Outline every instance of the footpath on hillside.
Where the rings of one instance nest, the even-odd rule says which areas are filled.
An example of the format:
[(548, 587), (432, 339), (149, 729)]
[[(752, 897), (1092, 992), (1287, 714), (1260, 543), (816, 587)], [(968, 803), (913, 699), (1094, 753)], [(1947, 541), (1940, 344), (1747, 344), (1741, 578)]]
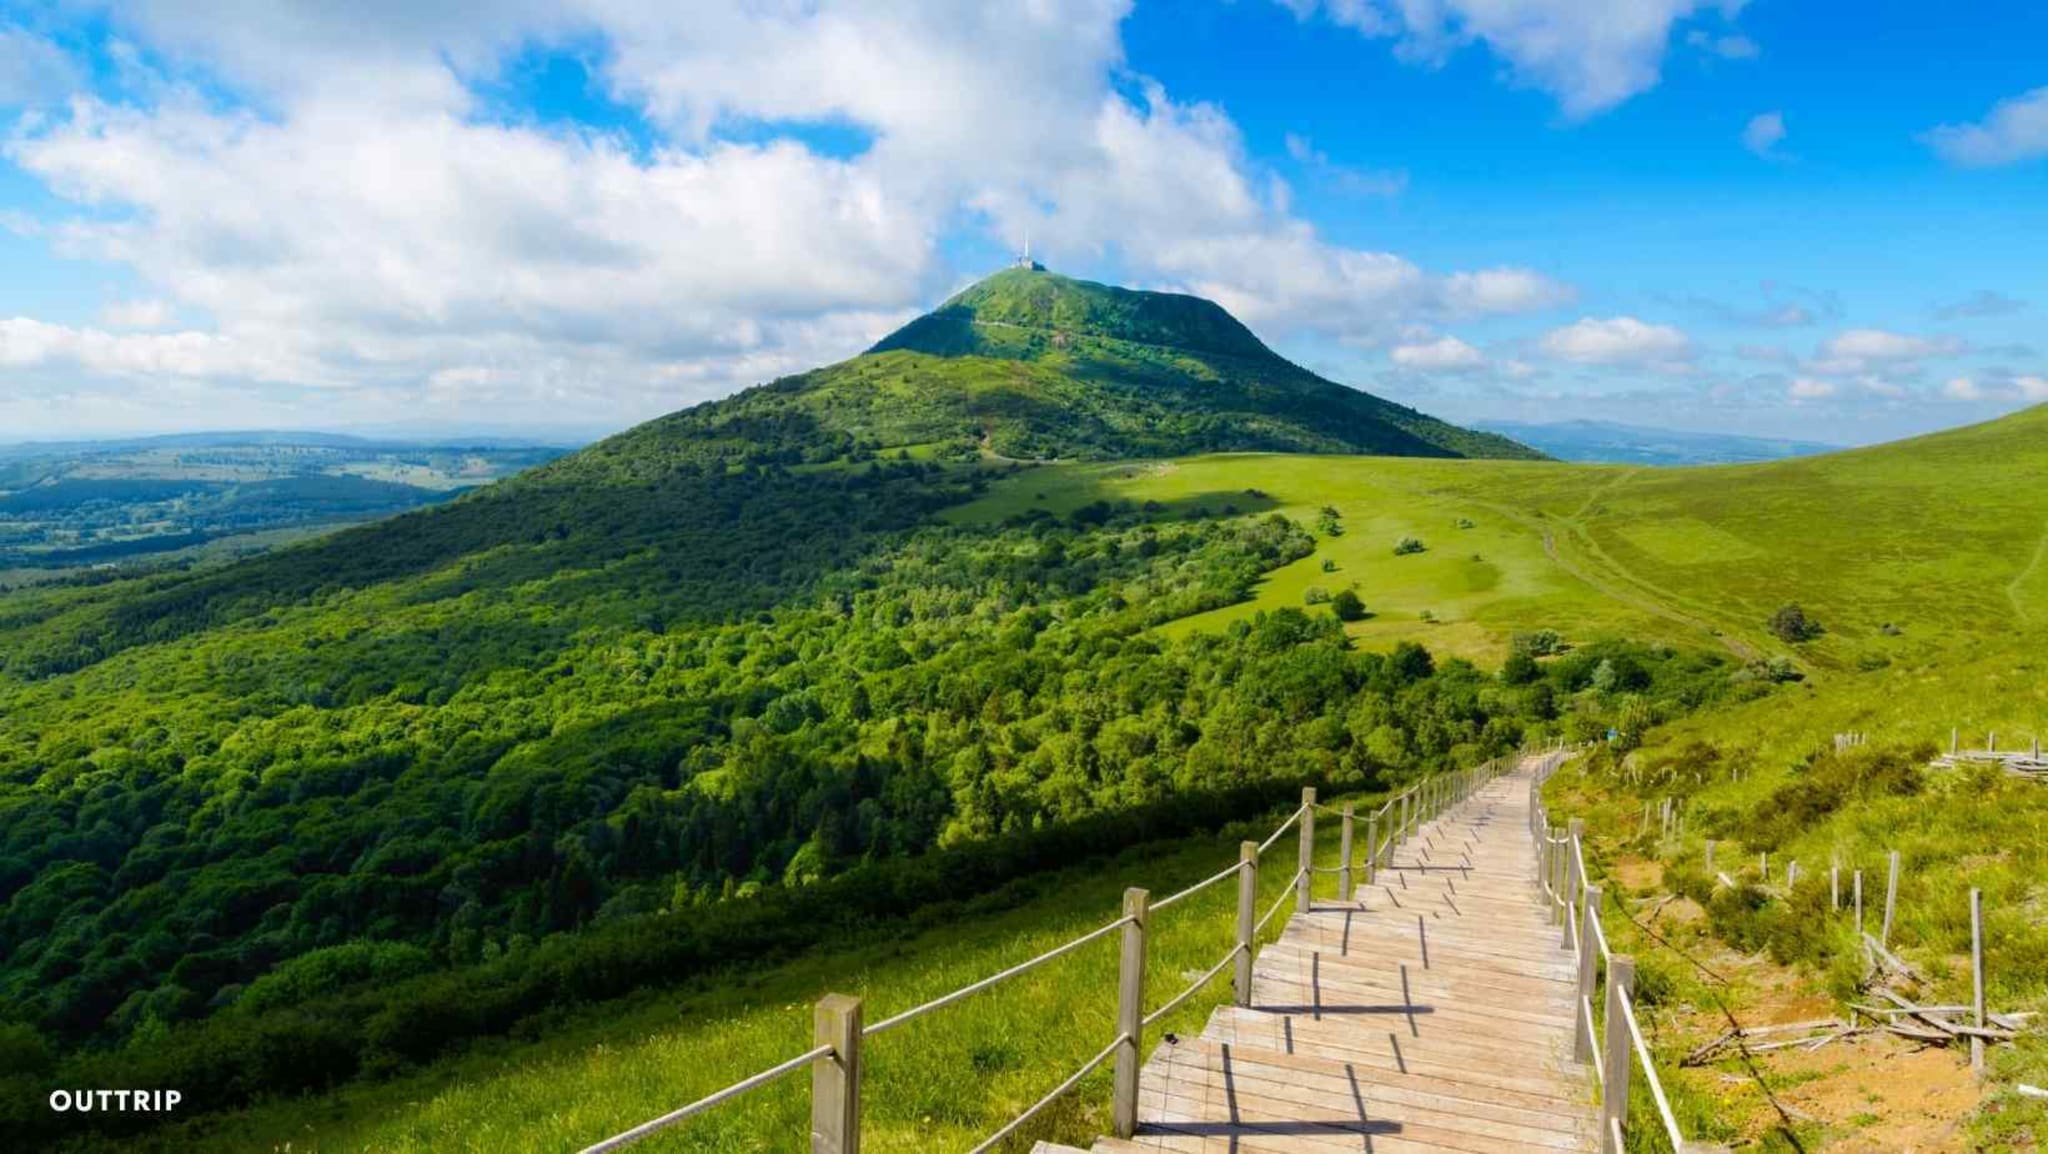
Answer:
[(1540, 887), (1529, 809), (1531, 779), (1554, 755), (1530, 759), (1419, 829), (1347, 900), (1318, 901), (1292, 918), (1279, 941), (1257, 954), (1251, 1005), (1219, 1007), (1199, 1037), (1165, 1037), (1155, 1048), (1141, 1074), (1137, 1133), (1130, 1139), (1100, 1138), (1096, 1154), (1150, 1151), (1295, 1154), (1591, 1150), (1599, 1128), (1584, 1068), (1572, 1061), (1576, 969)]

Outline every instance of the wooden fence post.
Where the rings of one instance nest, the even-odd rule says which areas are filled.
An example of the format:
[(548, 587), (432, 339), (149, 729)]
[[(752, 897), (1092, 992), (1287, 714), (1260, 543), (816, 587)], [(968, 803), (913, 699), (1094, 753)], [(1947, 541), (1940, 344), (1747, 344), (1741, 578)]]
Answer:
[[(1987, 1016), (1983, 950), (1983, 936), (1981, 890), (1973, 887), (1970, 892), (1971, 931), (1972, 935), (1972, 967), (1974, 1023), (1979, 1030), (1985, 1029)], [(1981, 1033), (1970, 1037), (1972, 1071), (1980, 1075), (1984, 1072), (1985, 1043)]]
[(1253, 970), (1255, 958), (1253, 947), (1257, 914), (1257, 880), (1260, 851), (1257, 842), (1243, 841), (1240, 848), (1237, 924), (1237, 942), (1239, 951), (1235, 962), (1234, 989), (1236, 1005), (1247, 1008), (1251, 1003)]
[(1412, 787), (1401, 794), (1400, 823), (1394, 835), (1393, 840), (1396, 846), (1406, 841), (1409, 825), (1410, 801), (1413, 791)]
[(1706, 839), (1705, 844), (1705, 870), (1711, 882), (1714, 872), (1714, 861), (1715, 843), (1713, 839)]
[(1840, 910), (1839, 862), (1833, 862), (1830, 868), (1830, 892), (1831, 910)]
[(1879, 944), (1889, 946), (1889, 935), (1893, 925), (1900, 870), (1900, 854), (1895, 849), (1889, 853), (1889, 871), (1884, 915)]
[(1597, 979), (1598, 950), (1594, 938), (1594, 929), (1602, 899), (1602, 889), (1598, 886), (1588, 886), (1585, 891), (1578, 963), (1578, 1004), (1574, 1007), (1575, 1027), (1575, 1059), (1581, 1062), (1589, 1061), (1593, 1052), (1591, 1002)]
[(812, 1093), (811, 1154), (858, 1154), (860, 1147), (862, 1002), (859, 998), (830, 993), (814, 1005), (814, 1043), (831, 1045), (834, 1052), (812, 1061)]
[(1310, 910), (1314, 857), (1314, 826), (1316, 791), (1313, 787), (1305, 787), (1302, 796), (1302, 810), (1299, 828), (1298, 858), (1299, 872), (1296, 880), (1298, 912), (1305, 913)]
[(1626, 1125), (1633, 1051), (1622, 1003), (1623, 996), (1633, 992), (1634, 962), (1629, 955), (1614, 955), (1609, 961), (1603, 1053), (1605, 1070), (1601, 1100), (1600, 1127), (1602, 1150), (1607, 1154), (1623, 1154), (1624, 1147), (1615, 1141), (1615, 1123), (1619, 1122), (1625, 1131)]
[(1859, 945), (1864, 932), (1862, 870), (1854, 871), (1853, 882), (1854, 923)]
[(1347, 802), (1342, 809), (1340, 844), (1341, 863), (1339, 876), (1340, 900), (1346, 902), (1352, 901), (1353, 885), (1353, 843), (1354, 805)]
[(1953, 756), (1959, 752), (1959, 727), (1952, 727), (1951, 742), (1951, 755)]
[(1122, 930), (1117, 1019), (1120, 1042), (1116, 1051), (1112, 1125), (1115, 1136), (1126, 1140), (1134, 1134), (1137, 1122), (1139, 1076), (1142, 1062), (1142, 1047), (1147, 924), (1149, 920), (1149, 892), (1135, 886), (1124, 891), (1123, 915), (1129, 919)]
[(1364, 881), (1369, 886), (1376, 882), (1378, 860), (1380, 852), (1378, 830), (1378, 812), (1368, 815), (1367, 828), (1367, 845)]
[(1585, 824), (1583, 819), (1575, 817), (1569, 820), (1564, 867), (1565, 878), (1563, 892), (1565, 899), (1561, 919), (1563, 923), (1560, 948), (1569, 948), (1576, 928), (1575, 922), (1580, 893), (1585, 883), (1579, 865), (1582, 856), (1581, 841)]
[(1786, 883), (1788, 890), (1796, 886), (1799, 874), (1799, 864), (1795, 859), (1787, 866), (1787, 878)]

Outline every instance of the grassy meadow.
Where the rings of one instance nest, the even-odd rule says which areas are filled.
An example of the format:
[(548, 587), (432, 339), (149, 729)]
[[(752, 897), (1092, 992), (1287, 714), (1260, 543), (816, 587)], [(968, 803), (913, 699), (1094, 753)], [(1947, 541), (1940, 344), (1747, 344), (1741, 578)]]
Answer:
[[(1126, 884), (1145, 884), (1156, 900), (1216, 873), (1235, 859), (1241, 839), (1263, 839), (1283, 815), (1206, 836), (1136, 847), (1103, 864), (1023, 880), (988, 905), (1025, 897), (1011, 908), (939, 910), (906, 932), (685, 990), (651, 993), (566, 1022), (537, 1023), (531, 1038), (492, 1044), (392, 1082), (348, 1088), (324, 1098), (285, 1101), (114, 1142), (82, 1143), (73, 1149), (341, 1151), (557, 1151), (580, 1148), (811, 1048), (811, 1005), (829, 991), (860, 995), (870, 1023), (980, 979), (1116, 919)], [(984, 1139), (1090, 1058), (1113, 1036), (1117, 981), (1116, 934), (1010, 982), (872, 1039), (865, 1052), (864, 1136), (878, 1151), (957, 1152)], [(745, 1152), (807, 1150), (808, 1079), (800, 1073), (675, 1127), (638, 1147), (652, 1151)], [(1147, 1010), (1165, 1003), (1220, 958), (1233, 941), (1236, 885), (1227, 879), (1155, 916), (1149, 946)], [(1034, 1121), (1007, 1148), (1026, 1151), (1038, 1137), (1086, 1143), (1107, 1129), (1109, 1070), (1104, 1067)], [(1147, 1034), (1147, 1050), (1167, 1031), (1194, 1033), (1231, 992), (1228, 970)], [(1260, 878), (1261, 914), (1279, 898), (1294, 869), (1299, 841), (1289, 832), (1266, 852)], [(1320, 865), (1336, 864), (1335, 822), (1326, 818), (1316, 838)], [(1290, 914), (1282, 912), (1261, 937), (1276, 938)], [(1334, 893), (1335, 877), (1321, 875), (1317, 892)]]

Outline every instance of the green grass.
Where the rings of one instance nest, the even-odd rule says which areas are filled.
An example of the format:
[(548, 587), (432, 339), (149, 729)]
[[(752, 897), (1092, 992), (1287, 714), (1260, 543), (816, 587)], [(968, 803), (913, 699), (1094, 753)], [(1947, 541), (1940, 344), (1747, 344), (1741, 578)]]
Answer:
[[(563, 1022), (536, 1022), (526, 1039), (496, 1043), (384, 1084), (351, 1086), (326, 1097), (285, 1101), (115, 1142), (78, 1144), (77, 1150), (289, 1149), (293, 1151), (557, 1151), (577, 1148), (674, 1108), (811, 1048), (811, 1005), (828, 991), (860, 995), (870, 1023), (987, 976), (1117, 918), (1125, 885), (1146, 885), (1156, 900), (1215, 873), (1235, 859), (1239, 840), (1265, 837), (1277, 817), (1218, 834), (1137, 848), (1109, 863), (1027, 882), (1044, 895), (1003, 913), (955, 917), (912, 934), (829, 952), (693, 990), (655, 992)], [(982, 994), (868, 1041), (863, 1136), (874, 1150), (958, 1152), (992, 1133), (1100, 1050), (1114, 1034), (1117, 935)], [(684, 1123), (637, 1148), (655, 1151), (746, 1152), (807, 1150), (808, 1079), (800, 1073)], [(1148, 946), (1147, 1007), (1156, 1009), (1220, 959), (1233, 941), (1236, 885), (1227, 879), (1155, 916)], [(1037, 1137), (1087, 1144), (1107, 1129), (1109, 1073), (1105, 1066), (1023, 1131), (1008, 1149), (1026, 1151)], [(1166, 1031), (1194, 1035), (1231, 990), (1228, 971), (1146, 1034), (1146, 1053)], [(1260, 879), (1260, 912), (1277, 900), (1294, 868), (1299, 842), (1291, 832), (1266, 853)], [(1316, 841), (1321, 864), (1336, 863), (1335, 821), (1326, 820)], [(1282, 913), (1262, 937), (1276, 938), (1289, 915)], [(1318, 877), (1318, 893), (1330, 894), (1336, 881)]]

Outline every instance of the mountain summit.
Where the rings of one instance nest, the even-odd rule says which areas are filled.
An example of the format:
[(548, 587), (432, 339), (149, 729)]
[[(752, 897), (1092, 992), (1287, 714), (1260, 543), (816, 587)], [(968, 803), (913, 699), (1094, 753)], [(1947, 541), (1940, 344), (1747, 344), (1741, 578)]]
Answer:
[(1170, 456), (1222, 451), (1271, 451), (1445, 457), (1536, 458), (1541, 454), (1503, 436), (1461, 428), (1315, 375), (1277, 355), (1221, 306), (1195, 296), (1118, 288), (1021, 266), (999, 272), (966, 289), (851, 360), (773, 383), (656, 423), (688, 436), (738, 417), (802, 417), (869, 448), (919, 447), (938, 455), (1050, 459)]

